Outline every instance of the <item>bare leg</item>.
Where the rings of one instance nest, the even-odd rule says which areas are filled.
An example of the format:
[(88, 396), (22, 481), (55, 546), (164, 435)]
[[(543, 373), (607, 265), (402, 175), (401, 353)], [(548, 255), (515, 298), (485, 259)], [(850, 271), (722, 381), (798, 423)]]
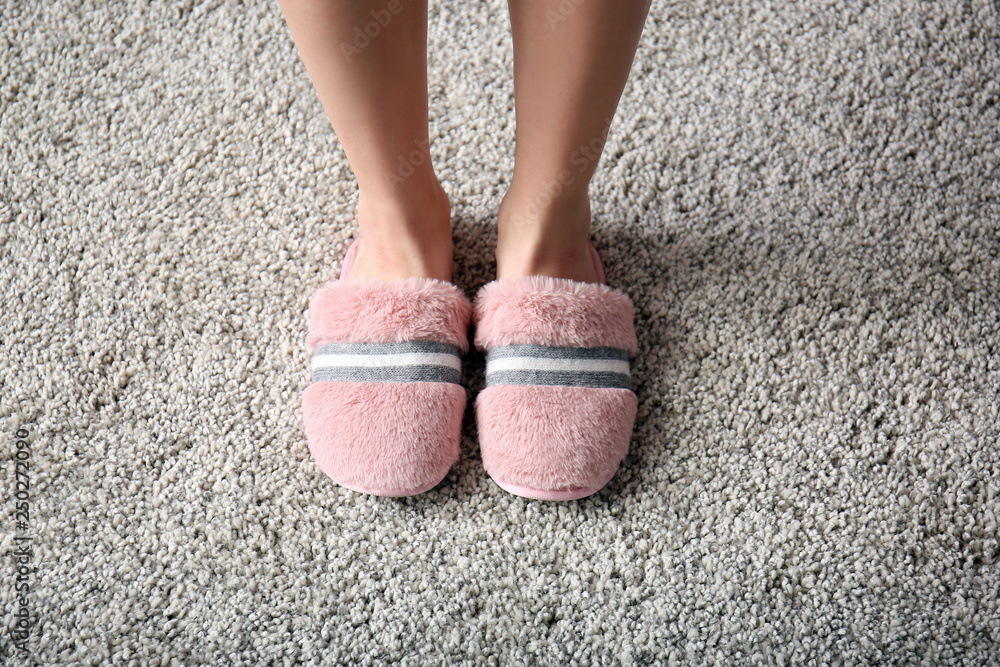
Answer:
[(450, 205), (431, 165), (428, 147), (427, 74), (427, 0), (280, 0), (280, 5), (296, 45), (325, 110), (349, 160), (360, 189), (358, 216), (361, 240), (350, 278), (393, 279), (416, 276), (450, 280), (452, 255)]
[(516, 117), (515, 173), (499, 210), (497, 260), (499, 278), (514, 278), (525, 275), (545, 275), (587, 282), (597, 281), (588, 246), (591, 216), (588, 189), (632, 64), (649, 6), (649, 0), (509, 0), (513, 40)]

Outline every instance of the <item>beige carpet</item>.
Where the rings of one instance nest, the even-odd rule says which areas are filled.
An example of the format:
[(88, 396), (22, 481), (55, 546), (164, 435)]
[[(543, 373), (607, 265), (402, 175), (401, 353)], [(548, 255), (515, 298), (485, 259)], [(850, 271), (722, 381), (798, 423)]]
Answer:
[[(307, 297), (336, 272), (354, 227), (355, 183), (274, 2), (6, 2), (0, 4), (0, 455), (3, 465), (0, 663), (15, 665), (666, 664), (996, 664), (1000, 639), (1000, 167), (1000, 9), (995, 1), (655, 1), (593, 189), (594, 235), (614, 284), (636, 302), (640, 352), (633, 364), (640, 409), (630, 452), (610, 486), (592, 498), (564, 504), (529, 501), (501, 492), (483, 472), (470, 403), (482, 386), (483, 357), (465, 357), (469, 398), (461, 460), (438, 489), (409, 500), (377, 499), (339, 489), (312, 464), (302, 430), (299, 396), (308, 382)], [(513, 112), (510, 39), (504, 3), (431, 0), (431, 154), (453, 203), (457, 281), (471, 294), (493, 276), (494, 214), (512, 170)], [(34, 550), (25, 558), (30, 658), (16, 651), (18, 538), (29, 535)], [(16, 456), (28, 457), (29, 519), (18, 528)], [(28, 448), (16, 449), (17, 429), (29, 429)]]

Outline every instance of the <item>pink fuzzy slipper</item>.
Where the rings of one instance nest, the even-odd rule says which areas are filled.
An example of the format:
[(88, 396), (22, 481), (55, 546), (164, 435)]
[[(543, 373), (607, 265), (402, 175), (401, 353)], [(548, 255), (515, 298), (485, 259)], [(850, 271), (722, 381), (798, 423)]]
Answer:
[(419, 494), (439, 484), (459, 455), (461, 422), (466, 404), (466, 391), (460, 384), (460, 358), (468, 349), (468, 330), (472, 305), (459, 288), (451, 283), (424, 277), (390, 281), (346, 281), (357, 250), (356, 241), (349, 247), (339, 280), (328, 282), (311, 297), (309, 309), (310, 328), (305, 342), (312, 353), (312, 381), (303, 394), (303, 420), (309, 448), (318, 466), (340, 485), (359, 492), (383, 496), (405, 496)]
[(474, 303), (475, 345), (487, 354), (486, 387), (476, 398), (476, 416), (484, 468), (501, 488), (517, 495), (542, 500), (572, 500), (594, 494), (610, 481), (628, 450), (637, 407), (637, 395), (632, 391), (628, 359), (637, 352), (633, 304), (627, 295), (604, 284), (604, 276), (597, 250), (590, 246), (601, 283), (587, 283), (541, 276), (493, 281), (482, 288)]

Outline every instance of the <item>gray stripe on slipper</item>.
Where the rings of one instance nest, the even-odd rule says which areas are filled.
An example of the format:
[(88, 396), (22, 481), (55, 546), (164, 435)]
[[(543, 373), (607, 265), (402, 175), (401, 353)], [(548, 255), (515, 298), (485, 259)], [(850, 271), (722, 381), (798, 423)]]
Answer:
[(527, 357), (577, 359), (607, 359), (628, 361), (627, 351), (611, 347), (599, 347), (591, 348), (535, 345), (531, 344), (513, 344), (511, 345), (493, 347), (488, 353), (488, 359), (498, 359), (512, 357)]
[(491, 373), (487, 373), (487, 386), (498, 385), (537, 385), (631, 389), (630, 376), (614, 373), (564, 372), (526, 371), (503, 371)]
[(461, 376), (460, 371), (449, 368), (434, 366), (414, 367), (376, 368), (375, 369), (342, 367), (334, 368), (321, 368), (313, 371), (313, 382), (330, 382), (334, 381), (349, 382), (445, 382), (459, 384)]

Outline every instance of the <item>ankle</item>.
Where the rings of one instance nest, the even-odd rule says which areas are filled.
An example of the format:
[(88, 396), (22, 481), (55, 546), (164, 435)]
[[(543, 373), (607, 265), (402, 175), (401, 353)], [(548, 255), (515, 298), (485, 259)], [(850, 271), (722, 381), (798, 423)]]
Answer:
[(532, 275), (540, 275), (574, 280), (582, 282), (600, 282), (589, 246), (591, 211), (588, 197), (576, 202), (551, 202), (547, 207), (525, 201), (509, 193), (501, 203), (498, 218), (497, 277), (506, 279)]
[(389, 280), (412, 277), (424, 277), (450, 281), (453, 249), (451, 236), (450, 203), (442, 187), (436, 182), (422, 192), (408, 191), (404, 197), (368, 196), (364, 192), (359, 199), (358, 216), (360, 230), (357, 254), (349, 279)]
[(362, 235), (370, 239), (381, 238), (388, 240), (400, 237), (450, 236), (450, 200), (438, 180), (434, 180), (418, 188), (409, 188), (397, 191), (385, 190), (373, 191), (362, 189), (359, 195), (358, 214)]

